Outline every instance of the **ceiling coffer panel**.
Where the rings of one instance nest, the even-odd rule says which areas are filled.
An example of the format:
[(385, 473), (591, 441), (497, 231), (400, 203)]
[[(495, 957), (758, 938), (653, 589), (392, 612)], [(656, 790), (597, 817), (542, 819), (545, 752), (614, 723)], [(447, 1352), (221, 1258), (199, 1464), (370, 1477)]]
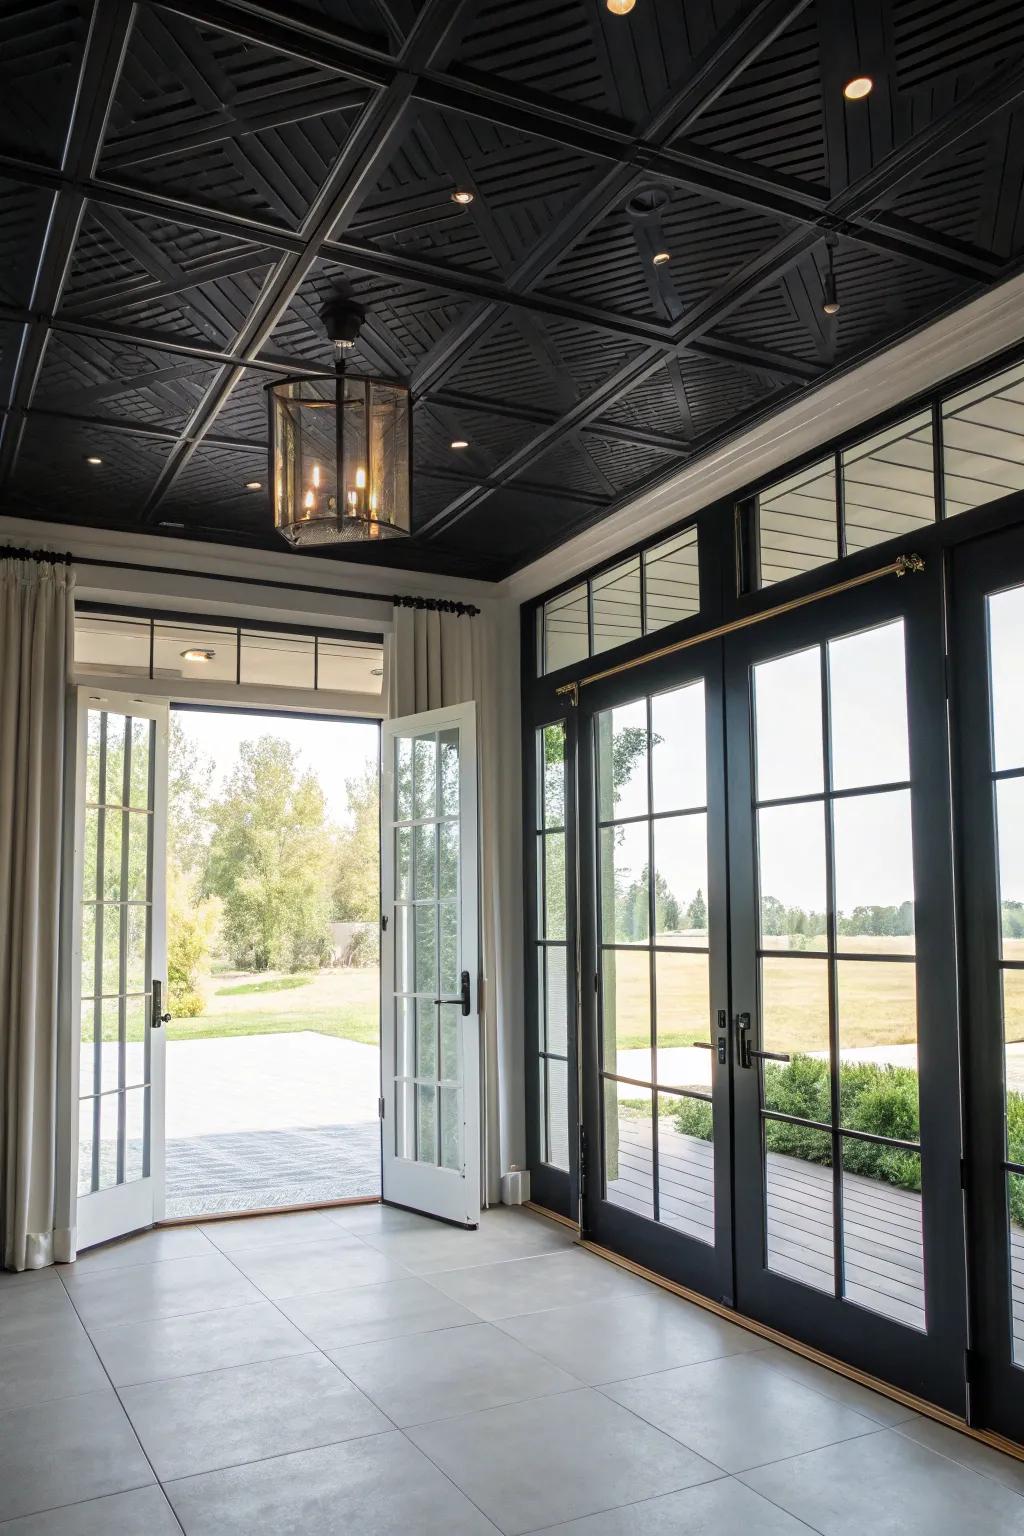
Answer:
[[(413, 536), (364, 550), (347, 546), (344, 558), (497, 578), (601, 517), (751, 422), (1017, 271), (1024, 257), (1024, 20), (1012, 0), (770, 0), (644, 0), (622, 17), (597, 0), (185, 0), (132, 4), (127, 0), (0, 0), (0, 510), (277, 548), (267, 501), (267, 381), (333, 365), (320, 311), (341, 294), (366, 310), (351, 368), (409, 382), (413, 393)], [(833, 240), (839, 314), (823, 315), (829, 240)], [(866, 71), (875, 85), (866, 100), (846, 101), (843, 84)]]

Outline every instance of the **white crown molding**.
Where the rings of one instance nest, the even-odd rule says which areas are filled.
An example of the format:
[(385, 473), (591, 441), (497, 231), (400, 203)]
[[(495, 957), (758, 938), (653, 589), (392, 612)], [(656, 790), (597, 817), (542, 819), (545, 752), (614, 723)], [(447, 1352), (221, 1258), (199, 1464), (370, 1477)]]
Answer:
[(858, 367), (787, 406), (754, 427), (730, 439), (669, 480), (500, 583), (498, 592), (519, 605), (566, 581), (781, 466), (1004, 349), (1024, 336), (1024, 273), (1009, 280)]

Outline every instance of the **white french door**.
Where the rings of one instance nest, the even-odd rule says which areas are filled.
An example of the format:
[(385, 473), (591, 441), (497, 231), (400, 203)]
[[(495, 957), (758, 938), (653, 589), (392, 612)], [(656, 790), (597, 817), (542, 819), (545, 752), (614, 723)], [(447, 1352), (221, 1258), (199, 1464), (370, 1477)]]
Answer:
[(79, 690), (74, 865), (74, 942), (71, 974), (73, 1062), (72, 1081), (78, 1083), (77, 1191), (77, 1244), (80, 1249), (150, 1225), (163, 1214), (164, 1132), (164, 984), (166, 980), (165, 893), (168, 705), (84, 688)]
[(478, 1223), (480, 1208), (480, 1160), (476, 740), (475, 705), (471, 703), (384, 722), (382, 745), (382, 1187), (384, 1199), (469, 1227)]

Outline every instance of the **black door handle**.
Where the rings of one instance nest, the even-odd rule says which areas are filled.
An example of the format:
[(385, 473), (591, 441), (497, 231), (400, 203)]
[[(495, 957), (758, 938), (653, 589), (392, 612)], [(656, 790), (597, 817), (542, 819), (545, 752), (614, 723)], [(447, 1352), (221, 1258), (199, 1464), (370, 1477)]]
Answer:
[(161, 981), (153, 978), (152, 985), (151, 1016), (151, 1028), (156, 1029), (171, 1021), (172, 1015), (168, 1012), (162, 1012), (162, 997), (163, 985)]
[(460, 1005), (462, 1016), (468, 1016), (471, 1010), (470, 999), (470, 975), (468, 970), (462, 970), (460, 978), (460, 995), (450, 998), (435, 998), (435, 1005)]
[(791, 1061), (790, 1055), (781, 1053), (752, 1049), (748, 1049), (748, 1057), (751, 1057), (763, 1060), (777, 1061), (788, 1063)]
[(740, 1067), (746, 1069), (751, 1067), (752, 1048), (750, 1042), (751, 1017), (748, 1011), (736, 1015), (735, 1019), (737, 1039), (737, 1055)]

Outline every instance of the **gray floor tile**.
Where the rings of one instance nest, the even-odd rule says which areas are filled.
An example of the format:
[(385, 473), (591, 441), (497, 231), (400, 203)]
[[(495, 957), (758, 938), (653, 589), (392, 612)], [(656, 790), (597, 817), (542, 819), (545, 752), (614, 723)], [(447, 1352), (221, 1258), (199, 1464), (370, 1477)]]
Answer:
[(337, 1227), (318, 1211), (296, 1211), (264, 1216), (245, 1217), (202, 1224), (202, 1230), (208, 1240), (225, 1253), (252, 1248), (259, 1248), (282, 1242), (305, 1242), (327, 1237), (337, 1236)]
[[(22, 1318), (37, 1315), (59, 1316), (70, 1312), (70, 1303), (65, 1289), (58, 1277), (55, 1269), (51, 1267), (45, 1271), (27, 1272), (9, 1277), (15, 1284), (4, 1284), (0, 1289), (0, 1320)], [(5, 1283), (9, 1276), (3, 1275)], [(51, 1278), (43, 1279), (44, 1275)]]
[(616, 1266), (576, 1248), (559, 1253), (431, 1274), (430, 1283), (487, 1321), (550, 1309), (554, 1301), (567, 1308), (615, 1296), (651, 1296), (651, 1285)]
[(475, 1230), (464, 1230), (440, 1222), (429, 1222), (420, 1227), (362, 1233), (364, 1240), (414, 1273), (427, 1274), (556, 1252), (572, 1246), (572, 1235), (559, 1225), (527, 1213), (497, 1210), (483, 1213), (479, 1227)]
[(58, 1398), (69, 1397), (107, 1388), (108, 1381), (87, 1334), (71, 1308), (57, 1310), (33, 1310), (23, 1314), (0, 1314), (0, 1412)]
[(499, 1327), (590, 1385), (596, 1385), (753, 1349), (761, 1342), (757, 1337), (690, 1303), (654, 1289), (649, 1297), (612, 1299), (503, 1319)]
[(932, 1451), (897, 1431), (883, 1430), (869, 1438), (849, 1441), (745, 1473), (741, 1480), (825, 1536), (875, 1536), (1019, 1536), (1024, 1527), (1024, 1500), (1008, 1489)]
[(426, 1333), (330, 1351), (330, 1357), (400, 1428), (534, 1397), (571, 1390), (580, 1382), (487, 1323), (473, 1326)]
[(114, 1391), (110, 1390), (39, 1404), (28, 1409), (13, 1410), (0, 1416), (0, 1521), (153, 1483), (154, 1477)]
[(17, 1293), (22, 1293), (30, 1289), (45, 1289), (60, 1285), (57, 1269), (52, 1265), (41, 1269), (18, 1271), (0, 1270), (0, 1311), (5, 1299)]
[(244, 1306), (94, 1329), (91, 1337), (114, 1386), (120, 1387), (308, 1353), (314, 1348), (309, 1339), (282, 1316), (273, 1304), (262, 1300)]
[(410, 1438), (509, 1536), (513, 1536), (720, 1477), (719, 1469), (598, 1393), (587, 1389), (428, 1424), (407, 1431)]
[(120, 1397), (160, 1480), (164, 1481), (385, 1431), (392, 1426), (382, 1413), (323, 1355), (317, 1353), (124, 1388)]
[(912, 1419), (897, 1426), (898, 1432), (982, 1475), (990, 1478), (1024, 1497), (1024, 1463), (933, 1420), (916, 1415)]
[(107, 1496), (85, 1503), (80, 1503), (0, 1524), (0, 1536), (181, 1536), (181, 1528), (160, 1488), (153, 1486)]
[(420, 1228), (435, 1224), (427, 1218), (413, 1212), (377, 1201), (373, 1202), (327, 1207), (323, 1208), (322, 1213), (326, 1219), (345, 1230), (360, 1234), (390, 1230)]
[(764, 1342), (751, 1335), (757, 1345), (756, 1358), (773, 1367), (782, 1371), (793, 1379), (849, 1407), (880, 1424), (888, 1426), (899, 1424), (916, 1417), (915, 1411), (896, 1401), (871, 1390), (788, 1349), (772, 1345), (764, 1346)]
[(731, 1478), (723, 1479), (545, 1529), (543, 1536), (809, 1536), (808, 1527)]
[(442, 1294), (422, 1279), (410, 1278), (342, 1291), (328, 1291), (280, 1300), (278, 1307), (320, 1348), (343, 1348), (350, 1345), (478, 1323), (478, 1317)]
[(151, 1318), (214, 1310), (263, 1300), (262, 1295), (227, 1258), (212, 1251), (210, 1257), (171, 1260), (90, 1274), (67, 1273), (65, 1280), (76, 1309), (88, 1329)]
[(58, 1266), (59, 1273), (66, 1276), (79, 1276), (142, 1264), (177, 1259), (210, 1257), (214, 1251), (201, 1231), (195, 1227), (169, 1227), (153, 1229), (90, 1249), (83, 1250), (72, 1265)]
[(262, 1249), (246, 1249), (232, 1254), (239, 1269), (267, 1296), (275, 1300), (322, 1291), (369, 1285), (404, 1277), (408, 1272), (350, 1234), (333, 1231), (329, 1237), (299, 1244), (275, 1244)]
[(401, 1433), (392, 1433), (278, 1458), (169, 1484), (167, 1493), (187, 1536), (252, 1536), (259, 1531), (280, 1536), (334, 1536), (350, 1532), (363, 1536), (493, 1536), (494, 1527)]
[(601, 1388), (607, 1395), (732, 1473), (850, 1438), (878, 1431), (877, 1423), (804, 1386), (747, 1353), (666, 1371)]

